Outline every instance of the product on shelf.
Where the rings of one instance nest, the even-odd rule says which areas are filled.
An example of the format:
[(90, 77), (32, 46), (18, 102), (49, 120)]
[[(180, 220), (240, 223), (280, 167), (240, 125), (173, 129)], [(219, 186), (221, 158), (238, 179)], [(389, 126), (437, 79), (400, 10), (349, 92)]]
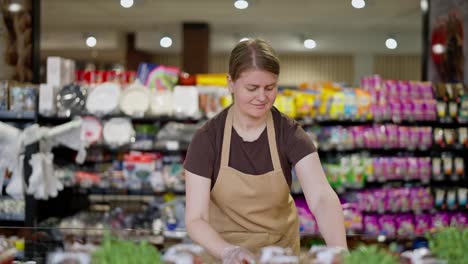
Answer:
[(416, 82), (384, 80), (378, 75), (364, 77), (361, 84), (363, 89), (369, 92), (372, 98), (372, 113), (375, 120), (391, 120), (396, 123), (403, 121), (419, 121), (436, 120), (436, 103), (434, 99), (432, 84), (423, 82)]
[(171, 66), (159, 65), (147, 63), (141, 63), (138, 68), (137, 77), (140, 82), (151, 90), (160, 91), (165, 91), (172, 90), (177, 83), (179, 74), (180, 71), (178, 67)]
[(25, 201), (23, 200), (18, 200), (7, 198), (1, 198), (0, 201), (0, 221), (7, 220), (5, 221), (12, 220), (17, 220), (21, 221), (24, 220), (25, 214)]
[(305, 129), (310, 133), (314, 134), (313, 136), (318, 139), (320, 149), (325, 151), (334, 149), (339, 150), (366, 149), (405, 149), (412, 150), (416, 149), (425, 150), (429, 149), (432, 145), (432, 127), (411, 127), (391, 125), (375, 125), (373, 126), (358, 126), (344, 127), (340, 126), (322, 127), (317, 126)]
[(110, 82), (105, 82), (91, 88), (86, 99), (86, 109), (88, 113), (100, 116), (109, 114), (114, 113), (118, 110), (119, 105), (119, 101), (121, 98), (121, 88), (119, 84)]
[[(68, 84), (58, 89), (56, 98), (57, 110), (57, 116), (67, 116), (78, 115), (84, 112), (86, 103), (86, 97), (88, 92), (86, 88), (76, 84)], [(41, 112), (41, 114), (53, 116), (51, 115), (55, 114), (50, 111), (48, 112)], [(45, 100), (44, 99), (40, 99), (40, 102)], [(43, 96), (43, 93), (38, 96)]]
[(9, 111), (18, 112), (36, 112), (36, 97), (38, 92), (38, 88), (34, 85), (30, 85), (12, 84), (9, 88)]
[(109, 146), (114, 147), (119, 147), (124, 145), (129, 144), (133, 141), (135, 134), (131, 120), (127, 118), (113, 118), (109, 120), (104, 124), (103, 132), (103, 136), (104, 140)]

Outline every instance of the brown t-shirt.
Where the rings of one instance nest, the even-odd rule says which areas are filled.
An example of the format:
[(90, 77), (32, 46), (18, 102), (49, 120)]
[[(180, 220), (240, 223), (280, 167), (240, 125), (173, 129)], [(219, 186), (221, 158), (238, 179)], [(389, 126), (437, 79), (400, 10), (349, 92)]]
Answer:
[[(206, 122), (195, 134), (188, 149), (184, 164), (184, 168), (190, 172), (211, 179), (211, 187), (213, 187), (216, 181), (220, 167), (222, 146), (225, 123), (227, 117), (228, 107), (216, 116)], [(294, 165), (304, 157), (316, 151), (316, 149), (312, 141), (296, 121), (279, 112), (279, 110), (273, 107), (272, 112), (276, 136), (276, 142), (279, 154), (281, 165), (287, 182), (290, 186), (292, 181), (291, 170)], [(255, 175), (260, 175), (272, 171), (273, 167), (269, 147), (266, 128), (261, 134), (258, 139), (252, 142), (247, 142), (242, 139), (233, 128), (232, 131), (229, 166), (244, 173)]]

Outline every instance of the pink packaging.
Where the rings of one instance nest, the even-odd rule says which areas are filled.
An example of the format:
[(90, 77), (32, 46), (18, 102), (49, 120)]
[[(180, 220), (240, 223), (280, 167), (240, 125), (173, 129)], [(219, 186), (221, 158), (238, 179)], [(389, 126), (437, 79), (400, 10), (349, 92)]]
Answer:
[(420, 127), (409, 127), (409, 138), (408, 149), (425, 148), (421, 146), (421, 139), (422, 135)]
[(312, 234), (318, 234), (319, 232), (317, 221), (316, 221), (314, 216), (313, 215), (310, 211), (304, 198), (297, 198), (296, 197), (295, 202), (297, 209), (299, 220), (300, 227), (300, 231), (301, 233)]
[(374, 203), (372, 197), (368, 191), (362, 191), (358, 193), (357, 194), (358, 209), (361, 211), (367, 212), (374, 211), (376, 210), (375, 201)]
[(402, 203), (403, 201), (401, 197), (401, 193), (397, 190), (399, 189), (388, 189), (387, 193), (386, 202), (386, 211), (397, 212), (399, 212), (402, 206)]
[(347, 232), (351, 231), (353, 233), (361, 233), (363, 229), (363, 217), (361, 211), (359, 211), (356, 204), (354, 204), (348, 203), (350, 204), (345, 204), (341, 205), (343, 206), (344, 219)]
[(427, 100), (423, 101), (423, 120), (433, 121), (436, 120), (437, 116), (437, 110), (436, 105), (437, 105), (435, 100)]
[(395, 169), (391, 158), (382, 158), (382, 162), (383, 172), (382, 177), (383, 175), (383, 179), (387, 180), (390, 179), (394, 179), (395, 175)]
[(414, 109), (414, 104), (408, 99), (406, 99), (402, 104), (402, 112), (403, 110), (402, 119), (404, 120), (413, 121), (415, 120)]
[(398, 83), (396, 81), (392, 80), (388, 80), (384, 81), (384, 90), (387, 92), (386, 97), (387, 98), (390, 100), (394, 100), (399, 98), (398, 91), (399, 90), (397, 86), (398, 86)]
[(415, 226), (413, 216), (410, 214), (400, 214), (402, 215), (397, 215), (396, 219), (395, 219), (398, 237), (410, 237), (414, 235), (415, 233)]
[(399, 196), (402, 201), (401, 202), (401, 206), (400, 210), (403, 212), (407, 212), (411, 210), (411, 201), (409, 200), (410, 194), (410, 188), (403, 187), (396, 190), (399, 192)]
[(373, 171), (374, 177), (377, 181), (382, 182), (385, 180), (383, 172), (383, 167), (382, 158), (373, 158)]
[(466, 213), (462, 212), (458, 212), (453, 214), (450, 219), (450, 226), (467, 227), (468, 225), (468, 216)]
[(376, 143), (375, 148), (382, 148), (384, 147), (387, 140), (386, 135), (386, 129), (384, 125), (375, 125), (374, 127), (373, 125), (374, 134), (376, 138)]
[(439, 229), (444, 228), (449, 226), (450, 222), (450, 218), (448, 213), (444, 212), (438, 212), (432, 215), (432, 222), (433, 228)]
[(398, 132), (399, 148), (401, 148), (405, 149), (408, 147), (410, 140), (410, 132), (408, 127), (403, 126), (399, 126), (398, 128)]
[(399, 98), (403, 100), (407, 100), (412, 99), (408, 96), (410, 96), (410, 90), (409, 92), (410, 86), (408, 85), (410, 85), (408, 81), (398, 81), (397, 87), (398, 89), (399, 94), (398, 97)]
[(431, 148), (432, 146), (432, 127), (420, 127), (418, 133), (419, 131), (419, 147), (421, 150), (425, 150)]
[(422, 192), (421, 205), (423, 210), (429, 210), (434, 208), (434, 199), (429, 188), (423, 188)]
[(364, 148), (364, 130), (362, 126), (355, 126), (351, 128), (351, 132), (353, 137), (354, 143), (355, 148)]
[(370, 106), (372, 115), (374, 118), (374, 120), (378, 121), (383, 120), (383, 118), (382, 114), (380, 110), (380, 106), (377, 104), (373, 104)]
[(424, 183), (429, 183), (429, 182), (431, 178), (431, 158), (426, 158), (419, 158), (418, 161), (418, 178)]
[(370, 236), (378, 236), (380, 233), (380, 228), (378, 218), (376, 215), (365, 215), (363, 219), (364, 223), (364, 233)]
[(402, 179), (409, 180), (408, 174), (408, 170), (407, 159), (405, 158), (400, 157), (398, 158), (393, 158), (393, 162), (395, 169), (395, 179)]
[(431, 215), (429, 214), (423, 214), (419, 215), (415, 215), (415, 234), (418, 235), (423, 235), (431, 229)]
[(423, 96), (423, 99), (428, 100), (432, 100), (434, 99), (434, 95), (432, 83), (428, 82), (427, 83), (423, 83), (423, 85), (421, 87), (421, 92)]
[(409, 85), (409, 95), (411, 100), (415, 100), (422, 99), (421, 88), (420, 89), (421, 83), (419, 82), (410, 82)]
[(391, 101), (390, 105), (391, 119), (392, 121), (396, 123), (400, 123), (402, 120), (403, 115), (402, 109), (402, 105), (400, 101)]
[(411, 209), (415, 212), (421, 212), (422, 210), (422, 201), (420, 200), (423, 194), (422, 193), (422, 188), (411, 188), (409, 197), (410, 205)]
[(387, 102), (384, 104), (380, 104), (379, 107), (380, 110), (379, 110), (381, 114), (382, 120), (391, 120), (391, 108), (389, 103)]
[(393, 215), (382, 215), (379, 220), (379, 224), (381, 228), (381, 234), (382, 234), (389, 237), (395, 237), (396, 235), (396, 224), (394, 220), (395, 220)]
[(373, 128), (371, 127), (364, 127), (364, 144), (366, 148), (375, 148), (376, 144), (376, 139)]
[(387, 191), (383, 189), (376, 189), (378, 190), (374, 190), (372, 198), (373, 198), (373, 201), (371, 202), (375, 203), (375, 208), (377, 212), (381, 213), (385, 212), (386, 209), (387, 211)]
[(398, 148), (399, 144), (398, 135), (398, 126), (394, 125), (387, 125), (386, 127), (387, 139), (387, 143), (388, 147), (393, 148)]
[(418, 159), (413, 157), (409, 157), (407, 161), (408, 167), (408, 177), (411, 179), (417, 179), (419, 175), (419, 168)]
[(418, 121), (425, 120), (424, 118), (425, 108), (424, 102), (421, 100), (414, 100), (413, 103), (413, 114), (414, 120)]

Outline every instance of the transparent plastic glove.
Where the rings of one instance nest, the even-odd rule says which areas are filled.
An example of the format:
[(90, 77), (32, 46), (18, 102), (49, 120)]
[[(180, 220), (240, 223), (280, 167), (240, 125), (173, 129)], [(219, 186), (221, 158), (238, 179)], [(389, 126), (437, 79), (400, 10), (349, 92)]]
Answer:
[(32, 167), (32, 171), (31, 175), (29, 179), (29, 185), (27, 190), (28, 194), (35, 195), (35, 194), (41, 187), (43, 188), (44, 181), (43, 178), (44, 177), (43, 172), (43, 157), (42, 153), (36, 153), (31, 156), (29, 163)]
[(222, 253), (222, 263), (225, 264), (254, 264), (255, 262), (255, 258), (253, 254), (248, 250), (244, 248), (237, 246), (232, 246), (224, 249)]
[(9, 183), (6, 189), (6, 193), (15, 199), (24, 199), (24, 184), (25, 186), (23, 179), (23, 169), (24, 155), (20, 155), (16, 164), (15, 168), (13, 172), (12, 178)]

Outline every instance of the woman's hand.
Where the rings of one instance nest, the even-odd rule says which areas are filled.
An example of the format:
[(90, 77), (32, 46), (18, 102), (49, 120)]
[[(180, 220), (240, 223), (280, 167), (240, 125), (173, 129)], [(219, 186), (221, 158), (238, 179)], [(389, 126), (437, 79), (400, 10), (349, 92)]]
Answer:
[(221, 256), (222, 258), (222, 263), (225, 264), (254, 264), (255, 262), (255, 258), (252, 253), (248, 250), (244, 248), (237, 246), (229, 246), (224, 249)]

